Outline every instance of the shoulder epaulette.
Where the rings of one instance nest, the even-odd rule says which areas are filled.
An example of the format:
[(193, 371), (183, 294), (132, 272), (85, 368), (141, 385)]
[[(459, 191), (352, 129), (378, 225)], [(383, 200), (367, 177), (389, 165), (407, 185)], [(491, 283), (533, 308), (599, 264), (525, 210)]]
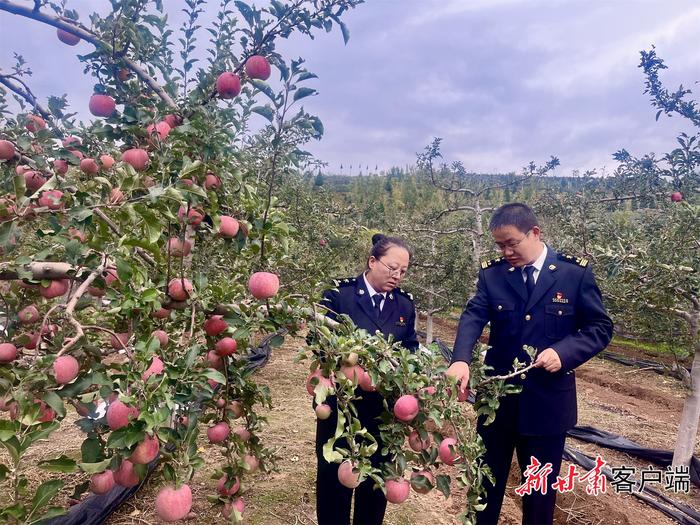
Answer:
[(489, 260), (485, 260), (481, 262), (481, 268), (484, 269), (506, 262), (506, 260), (503, 256), (498, 258)]
[(589, 260), (587, 258), (583, 258), (561, 252), (557, 254), (559, 259), (573, 264), (577, 264), (578, 266), (585, 267), (589, 264)]
[(414, 299), (412, 294), (401, 289), (397, 287), (397, 288), (394, 289), (394, 293), (395, 292), (406, 297), (411, 301), (415, 300)]
[(333, 283), (336, 288), (341, 287), (352, 285), (356, 283), (357, 278), (355, 277), (350, 277), (348, 278), (335, 279), (334, 278)]

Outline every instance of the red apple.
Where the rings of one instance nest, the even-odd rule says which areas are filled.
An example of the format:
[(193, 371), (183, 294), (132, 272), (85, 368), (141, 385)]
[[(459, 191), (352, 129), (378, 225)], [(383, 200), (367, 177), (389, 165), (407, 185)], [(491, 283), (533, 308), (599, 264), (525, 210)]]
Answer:
[(192, 243), (188, 240), (183, 241), (177, 237), (173, 237), (168, 240), (167, 247), (167, 252), (172, 256), (176, 257), (187, 256), (191, 253)]
[(393, 479), (385, 481), (386, 497), (387, 501), (391, 503), (398, 504), (403, 503), (408, 498), (410, 491), (410, 485), (409, 481), (403, 478), (398, 479)]
[(442, 440), (439, 446), (439, 457), (442, 462), (448, 465), (453, 465), (459, 458), (456, 450), (451, 452), (450, 447), (456, 447), (456, 440), (453, 438), (446, 438)]
[(143, 171), (147, 166), (149, 162), (149, 157), (148, 152), (142, 149), (138, 148), (134, 148), (126, 150), (122, 154), (122, 161), (130, 165), (137, 171)]
[(151, 335), (157, 339), (159, 340), (160, 346), (161, 349), (166, 347), (168, 345), (169, 341), (169, 337), (167, 333), (165, 331), (161, 330), (154, 330)]
[(164, 121), (169, 125), (171, 129), (173, 129), (179, 126), (182, 122), (182, 118), (177, 115), (173, 114), (169, 114), (164, 117)]
[(103, 471), (105, 472), (92, 475), (90, 481), (90, 490), (94, 493), (100, 495), (105, 494), (112, 490), (115, 484), (113, 473), (114, 472), (110, 470)]
[(280, 285), (278, 276), (275, 274), (267, 272), (257, 272), (252, 274), (249, 280), (248, 285), (249, 290), (254, 297), (258, 299), (267, 299), (272, 297), (277, 294)]
[(230, 433), (230, 428), (226, 422), (220, 422), (207, 429), (207, 435), (211, 443), (220, 443), (224, 441), (229, 437)]
[(428, 434), (425, 440), (421, 439), (419, 432), (416, 430), (414, 430), (409, 434), (408, 441), (410, 448), (416, 452), (420, 452), (426, 450), (430, 447), (432, 441), (430, 435)]
[(225, 331), (228, 327), (228, 325), (224, 319), (222, 315), (215, 315), (208, 318), (203, 324), (203, 328), (207, 335), (211, 337), (217, 336)]
[(243, 460), (245, 465), (246, 470), (251, 473), (256, 472), (259, 466), (259, 461), (257, 457), (253, 455), (247, 454), (243, 456)]
[(221, 181), (218, 176), (214, 175), (214, 174), (210, 172), (206, 174), (204, 185), (207, 190), (213, 190), (218, 189), (221, 185)]
[(124, 332), (120, 333), (116, 333), (116, 337), (112, 335), (110, 337), (110, 341), (112, 348), (119, 350), (124, 348), (127, 344), (131, 336), (131, 332)]
[(16, 151), (13, 143), (9, 141), (5, 140), (0, 140), (0, 160), (9, 160), (14, 158)]
[(162, 360), (158, 356), (154, 356), (149, 366), (142, 375), (142, 380), (146, 381), (153, 375), (157, 375), (161, 374), (164, 370), (164, 364)]
[(146, 130), (149, 136), (154, 136), (152, 135), (157, 134), (159, 140), (163, 141), (167, 137), (171, 130), (171, 126), (167, 122), (163, 121), (153, 124), (152, 124), (147, 127)]
[(184, 483), (179, 489), (172, 487), (168, 487), (161, 489), (156, 498), (156, 512), (159, 518), (166, 522), (173, 522), (185, 518), (190, 512), (192, 505), (192, 495), (190, 487)]
[(359, 385), (362, 390), (368, 392), (373, 392), (377, 390), (376, 385), (372, 381), (370, 374), (366, 370), (362, 369), (362, 372), (359, 379)]
[(97, 163), (94, 159), (90, 158), (85, 158), (80, 161), (80, 168), (83, 173), (90, 175), (96, 175), (99, 171), (99, 167)]
[(333, 381), (330, 379), (323, 376), (320, 369), (316, 369), (307, 377), (306, 386), (307, 391), (311, 396), (315, 395), (314, 391), (317, 385), (321, 384), (325, 386), (330, 390), (334, 389), (333, 388)]
[(87, 237), (85, 233), (79, 230), (74, 227), (70, 227), (67, 232), (69, 238), (72, 239), (76, 239), (80, 241), (81, 243), (85, 243), (87, 241)]
[(169, 282), (168, 287), (168, 295), (176, 301), (185, 301), (192, 295), (193, 291), (193, 286), (191, 282), (187, 279), (181, 278), (174, 278)]
[(0, 343), (0, 363), (5, 364), (9, 363), (15, 360), (17, 356), (17, 348), (14, 344), (10, 343)]
[(212, 350), (207, 353), (206, 360), (212, 368), (217, 369), (217, 370), (223, 368), (223, 361), (222, 357), (213, 350)]
[(32, 324), (39, 320), (40, 315), (38, 309), (33, 305), (29, 305), (21, 310), (18, 314), (18, 319), (21, 324), (26, 325)]
[(125, 196), (121, 189), (119, 188), (112, 188), (110, 192), (109, 201), (110, 204), (117, 204), (122, 202), (125, 201)]
[(228, 480), (228, 476), (224, 474), (218, 481), (217, 485), (217, 489), (220, 495), (224, 497), (229, 497), (234, 495), (239, 490), (240, 486), (240, 482), (238, 477), (234, 478), (234, 483), (230, 484), (230, 488), (227, 488), (226, 485)]
[(216, 89), (219, 96), (224, 99), (230, 99), (235, 97), (241, 92), (241, 83), (239, 75), (229, 72), (225, 72), (220, 74), (216, 82)]
[(41, 173), (37, 171), (30, 171), (24, 171), (22, 174), (25, 180), (25, 184), (28, 190), (32, 191), (36, 191), (46, 183), (46, 179)]
[(235, 429), (234, 434), (238, 436), (241, 440), (245, 442), (249, 441), (251, 435), (250, 431), (247, 428), (240, 426)]
[(677, 191), (671, 194), (671, 198), (672, 202), (681, 202), (683, 199), (683, 195), (681, 192)]
[(107, 425), (113, 430), (116, 430), (124, 427), (128, 425), (130, 420), (138, 417), (140, 411), (135, 407), (131, 407), (118, 400), (116, 400), (109, 404), (106, 414)]
[(82, 143), (81, 139), (76, 136), (70, 135), (62, 139), (62, 144), (64, 148), (69, 148), (74, 145), (79, 147)]
[(61, 159), (57, 159), (53, 161), (53, 165), (54, 169), (58, 174), (63, 175), (68, 172), (68, 162), (65, 160)]
[(138, 474), (134, 468), (134, 464), (127, 459), (123, 459), (117, 471), (114, 472), (114, 480), (116, 484), (125, 487), (132, 487), (136, 486), (141, 482)]
[(220, 223), (218, 235), (225, 238), (231, 238), (235, 237), (239, 229), (239, 225), (238, 221), (234, 218), (226, 215), (219, 216)]
[(129, 459), (132, 463), (146, 465), (155, 459), (159, 452), (159, 441), (157, 436), (146, 434), (143, 441), (138, 444), (130, 456)]
[(74, 380), (79, 375), (80, 364), (72, 355), (63, 355), (56, 358), (53, 365), (54, 376), (57, 384), (67, 384)]
[(51, 281), (48, 287), (42, 287), (38, 290), (42, 296), (48, 299), (56, 298), (65, 294), (68, 290), (71, 282), (67, 279), (62, 279), (60, 280), (55, 280)]
[[(411, 473), (411, 485), (414, 490), (415, 491), (420, 494), (427, 494), (431, 489), (435, 487), (435, 480), (433, 475), (430, 471), (424, 470), (419, 471)], [(425, 487), (420, 485), (427, 482), (431, 486)]]
[(157, 310), (152, 314), (154, 318), (161, 319), (165, 319), (169, 317), (170, 315), (170, 310), (166, 308), (161, 308)]
[(60, 41), (70, 46), (74, 46), (78, 44), (82, 38), (61, 28), (57, 28), (57, 36)]
[(229, 404), (227, 408), (231, 413), (234, 419), (239, 418), (243, 416), (245, 412), (243, 404), (239, 401), (235, 400)]
[(360, 483), (360, 472), (353, 472), (354, 467), (355, 469), (355, 464), (349, 460), (344, 460), (341, 464), (338, 469), (338, 479), (341, 484), (346, 487), (352, 489), (356, 488)]
[(101, 117), (110, 117), (114, 112), (116, 108), (116, 104), (113, 98), (110, 96), (102, 94), (93, 94), (89, 102), (89, 110), (94, 116)]
[(324, 403), (323, 403), (316, 406), (315, 411), (316, 415), (319, 420), (325, 420), (329, 418), (332, 412), (332, 410), (330, 406)]
[(57, 210), (63, 208), (64, 204), (61, 199), (64, 193), (59, 190), (49, 190), (41, 193), (37, 201), (40, 207), (47, 207), (51, 210)]
[(28, 122), (25, 127), (29, 131), (33, 133), (46, 128), (46, 124), (44, 120), (41, 116), (35, 115), (31, 115), (27, 116)]
[(270, 77), (271, 69), (269, 62), (264, 56), (255, 55), (248, 58), (245, 64), (245, 73), (252, 79), (266, 80)]
[(115, 159), (110, 155), (106, 154), (102, 154), (99, 158), (102, 165), (106, 170), (109, 170), (115, 163)]
[(230, 337), (225, 337), (216, 342), (215, 349), (216, 353), (220, 356), (228, 356), (236, 353), (237, 348), (237, 344), (236, 340)]
[(233, 512), (234, 508), (241, 516), (245, 509), (245, 504), (243, 498), (239, 497), (230, 502), (225, 503), (222, 511), (222, 515), (228, 520)]
[(408, 422), (414, 419), (417, 415), (419, 411), (419, 405), (418, 400), (415, 396), (406, 394), (408, 395), (402, 395), (396, 402), (393, 410), (395, 417), (401, 421)]
[(185, 221), (185, 213), (187, 216), (187, 221), (190, 225), (195, 226), (199, 226), (204, 218), (204, 214), (202, 211), (192, 208), (188, 212), (184, 206), (181, 206), (178, 211), (178, 217), (181, 221)]

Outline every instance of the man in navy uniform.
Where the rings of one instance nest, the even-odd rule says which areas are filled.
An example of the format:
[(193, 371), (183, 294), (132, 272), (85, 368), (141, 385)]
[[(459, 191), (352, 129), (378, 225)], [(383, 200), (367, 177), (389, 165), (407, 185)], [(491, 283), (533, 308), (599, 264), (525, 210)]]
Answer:
[(526, 374), (521, 393), (502, 398), (495, 421), (486, 427), (483, 417), (478, 420), (477, 429), (486, 447), (485, 461), (495, 478), (495, 485), (485, 481), (487, 507), (477, 514), (477, 524), (494, 524), (498, 521), (514, 450), (523, 473), (534, 457), (543, 466), (551, 464), (545, 495), (537, 490), (523, 497), (523, 524), (552, 524), (556, 493), (552, 486), (559, 474), (566, 432), (576, 424), (577, 412), (574, 370), (606, 347), (612, 337), (613, 323), (607, 314), (588, 260), (555, 252), (541, 241), (541, 231), (536, 217), (530, 208), (521, 203), (510, 203), (495, 211), (489, 226), (493, 238), (504, 257), (482, 262), (475, 295), (469, 300), (460, 319), (452, 360), (447, 374), (457, 378), (463, 390), (467, 388), (472, 351), (486, 323), (490, 323), (489, 344), (484, 363), (494, 368), (493, 374), (503, 375), (512, 370), (513, 360), (530, 361), (522, 346), (527, 345), (537, 348), (536, 367)]

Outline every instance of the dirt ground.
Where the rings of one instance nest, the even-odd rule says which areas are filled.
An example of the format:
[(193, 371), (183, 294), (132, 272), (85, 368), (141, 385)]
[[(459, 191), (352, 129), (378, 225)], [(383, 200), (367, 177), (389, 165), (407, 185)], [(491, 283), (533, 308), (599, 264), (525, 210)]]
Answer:
[[(267, 415), (269, 422), (264, 438), (280, 458), (277, 472), (255, 474), (244, 481), (242, 489), (246, 504), (245, 523), (253, 525), (310, 525), (315, 523), (315, 464), (314, 445), (315, 417), (304, 385), (309, 363), (295, 363), (294, 359), (303, 340), (288, 339), (274, 354), (267, 366), (258, 373), (260, 381), (270, 387), (274, 405)], [(673, 450), (685, 393), (679, 381), (647, 371), (634, 369), (596, 358), (577, 370), (579, 423), (620, 434), (638, 443), (651, 447)], [(609, 486), (607, 495), (588, 496), (581, 482), (573, 492), (558, 495), (555, 524), (630, 524), (647, 523), (663, 525), (676, 522), (632, 496), (615, 494)], [(389, 505), (385, 521), (386, 525), (446, 525), (459, 523), (459, 515), (463, 510), (463, 491), (456, 490), (447, 502), (438, 491), (422, 496), (413, 493), (403, 505)], [(193, 515), (186, 523), (207, 524), (223, 522), (217, 509), (206, 500), (214, 492), (216, 481), (209, 477), (219, 461), (219, 451), (201, 442), (208, 468), (197, 474), (190, 484), (193, 492)], [(110, 525), (143, 524), (158, 523), (153, 506), (157, 484), (148, 482), (137, 496), (123, 505), (106, 522)], [(69, 455), (78, 454), (80, 434), (68, 418), (63, 423), (60, 443), (48, 441), (36, 454), (52, 457), (60, 450)], [(567, 445), (591, 455), (600, 454), (611, 466), (649, 466), (624, 454), (568, 438)], [(502, 524), (519, 524), (521, 519), (520, 499), (513, 490), (519, 485), (519, 472), (514, 462), (501, 517)], [(691, 485), (691, 494), (666, 492), (668, 496), (700, 510), (700, 491)], [(436, 322), (435, 335), (451, 345), (455, 334), (455, 321)], [(700, 439), (696, 444), (696, 456), (700, 451)], [(564, 461), (563, 472), (569, 464)]]

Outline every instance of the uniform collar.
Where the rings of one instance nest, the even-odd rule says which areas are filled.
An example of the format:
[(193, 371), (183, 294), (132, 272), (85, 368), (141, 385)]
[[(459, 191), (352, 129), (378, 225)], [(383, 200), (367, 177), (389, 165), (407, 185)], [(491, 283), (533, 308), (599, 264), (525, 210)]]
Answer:
[(366, 277), (366, 274), (363, 272), (362, 276), (364, 280), (365, 286), (368, 292), (370, 297), (372, 297), (376, 294), (379, 294), (386, 298), (386, 296), (384, 293), (378, 292), (373, 288)]
[(543, 249), (539, 257), (529, 266), (533, 266), (537, 272), (541, 272), (543, 266), (547, 257), (548, 252), (548, 248), (546, 244), (542, 243)]

